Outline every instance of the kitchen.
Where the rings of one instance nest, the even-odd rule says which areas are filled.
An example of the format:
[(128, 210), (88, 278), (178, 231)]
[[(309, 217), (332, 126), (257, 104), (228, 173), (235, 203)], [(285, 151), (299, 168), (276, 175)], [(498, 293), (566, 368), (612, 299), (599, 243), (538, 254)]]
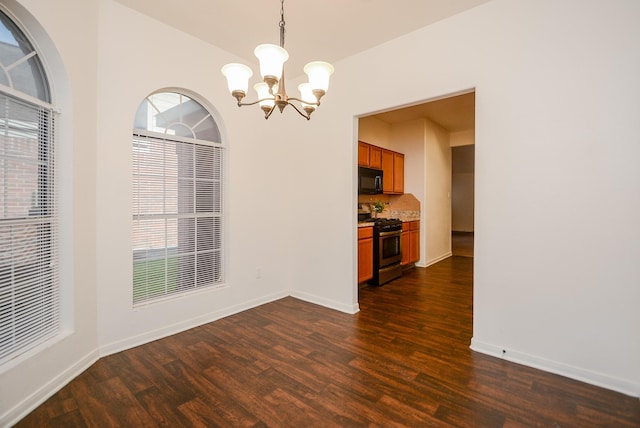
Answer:
[(359, 141), (358, 146), (358, 205), (358, 283), (369, 281), (373, 285), (381, 285), (401, 276), (403, 270), (419, 260), (419, 245), (420, 203), (412, 194), (404, 194), (404, 154)]
[[(417, 266), (425, 267), (451, 256), (452, 208), (452, 199), (457, 197), (452, 188), (452, 166), (451, 147), (474, 145), (475, 93), (471, 91), (417, 105), (359, 118), (358, 134), (358, 169), (365, 175), (377, 170), (382, 171), (382, 194), (374, 188), (358, 192), (358, 282), (361, 286), (368, 284), (381, 285), (394, 279), (401, 270)], [(395, 267), (391, 276), (382, 273), (382, 281), (375, 271), (379, 268), (380, 242), (385, 252), (393, 252), (394, 246), (391, 239), (381, 240), (374, 226), (373, 217), (385, 219), (398, 219), (402, 230), (400, 240), (396, 243), (401, 251), (400, 269)], [(459, 193), (473, 194), (473, 183), (469, 183), (472, 188)], [(372, 212), (375, 204), (383, 210), (379, 213)], [(466, 203), (467, 208), (473, 210), (473, 201)], [(359, 191), (361, 178), (359, 173)]]

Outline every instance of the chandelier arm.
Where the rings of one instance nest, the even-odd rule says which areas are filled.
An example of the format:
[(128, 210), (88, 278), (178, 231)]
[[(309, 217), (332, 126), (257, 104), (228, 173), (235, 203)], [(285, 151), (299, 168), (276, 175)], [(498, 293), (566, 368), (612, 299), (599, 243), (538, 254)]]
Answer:
[(313, 102), (307, 101), (294, 97), (288, 97), (288, 100), (293, 100), (306, 104), (314, 106), (320, 106), (320, 101)]
[[(310, 120), (310, 115), (302, 112), (296, 105), (288, 101), (287, 100), (287, 105), (291, 105), (300, 115), (308, 120)], [(295, 98), (291, 98), (289, 99), (293, 99)]]
[(274, 100), (274, 98), (261, 98), (263, 99), (259, 99), (253, 102), (238, 102), (237, 105), (238, 107), (245, 106), (249, 106), (257, 104), (260, 102), (270, 100)]

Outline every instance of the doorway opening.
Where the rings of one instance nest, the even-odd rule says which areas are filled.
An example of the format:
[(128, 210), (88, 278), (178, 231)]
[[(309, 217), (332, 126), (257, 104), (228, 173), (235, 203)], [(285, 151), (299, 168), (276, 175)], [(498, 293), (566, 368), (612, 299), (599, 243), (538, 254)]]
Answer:
[(468, 145), (452, 146), (451, 150), (452, 164), (451, 189), (451, 228), (452, 232), (451, 239), (451, 244), (452, 256), (473, 257), (474, 251), (474, 204), (475, 160), (475, 144), (466, 144)]
[[(404, 154), (403, 195), (411, 194), (419, 201), (420, 231), (420, 257), (415, 266), (428, 266), (453, 255), (473, 256), (474, 206), (473, 198), (475, 150), (475, 90), (469, 90), (419, 104), (395, 109), (358, 118), (358, 140), (370, 144)], [(462, 163), (457, 161), (458, 156), (464, 158)], [(464, 254), (460, 254), (460, 240)], [(393, 198), (388, 208), (393, 209)]]

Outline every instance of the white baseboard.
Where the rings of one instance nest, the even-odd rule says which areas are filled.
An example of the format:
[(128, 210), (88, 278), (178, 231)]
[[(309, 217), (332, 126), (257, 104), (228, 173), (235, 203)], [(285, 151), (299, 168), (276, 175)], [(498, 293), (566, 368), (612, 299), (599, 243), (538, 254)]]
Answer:
[(291, 291), (290, 296), (301, 300), (343, 312), (345, 313), (352, 314), (359, 312), (359, 305), (357, 302), (353, 305), (347, 305), (331, 300), (320, 297), (309, 293), (297, 291)]
[(615, 391), (634, 397), (640, 398), (640, 383), (618, 378), (543, 358), (479, 341), (472, 338), (470, 348), (475, 351), (509, 361), (538, 369), (597, 386)]
[(0, 427), (11, 426), (15, 424), (40, 405), (88, 368), (100, 358), (169, 336), (261, 305), (289, 296), (347, 313), (352, 314), (359, 312), (358, 304), (350, 306), (316, 296), (311, 294), (299, 292), (289, 292), (285, 290), (268, 295), (190, 319), (158, 329), (111, 343), (100, 347), (73, 364), (49, 382), (43, 385), (36, 391), (17, 405), (0, 416)]
[(100, 358), (109, 355), (151, 342), (171, 335), (179, 333), (204, 324), (218, 320), (225, 317), (286, 297), (290, 294), (284, 289), (283, 291), (264, 296), (236, 305), (228, 307), (196, 317), (185, 320), (180, 322), (138, 335), (104, 345), (99, 348)]
[(64, 370), (25, 399), (2, 415), (0, 417), (0, 427), (6, 427), (12, 426), (18, 422), (43, 403), (93, 364), (99, 359), (98, 351), (94, 350), (83, 357)]
[(416, 262), (416, 266), (423, 267), (427, 267), (439, 262), (452, 256), (452, 253), (453, 252), (449, 251), (437, 257), (431, 259), (423, 263), (418, 262), (417, 264)]

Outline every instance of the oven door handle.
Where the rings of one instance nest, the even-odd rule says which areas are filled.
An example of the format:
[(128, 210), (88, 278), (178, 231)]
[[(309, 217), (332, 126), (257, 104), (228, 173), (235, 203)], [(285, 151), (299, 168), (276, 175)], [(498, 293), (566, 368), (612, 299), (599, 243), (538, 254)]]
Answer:
[(379, 235), (381, 237), (385, 237), (393, 235), (399, 235), (403, 232), (400, 230), (398, 230), (396, 231), (380, 232)]

